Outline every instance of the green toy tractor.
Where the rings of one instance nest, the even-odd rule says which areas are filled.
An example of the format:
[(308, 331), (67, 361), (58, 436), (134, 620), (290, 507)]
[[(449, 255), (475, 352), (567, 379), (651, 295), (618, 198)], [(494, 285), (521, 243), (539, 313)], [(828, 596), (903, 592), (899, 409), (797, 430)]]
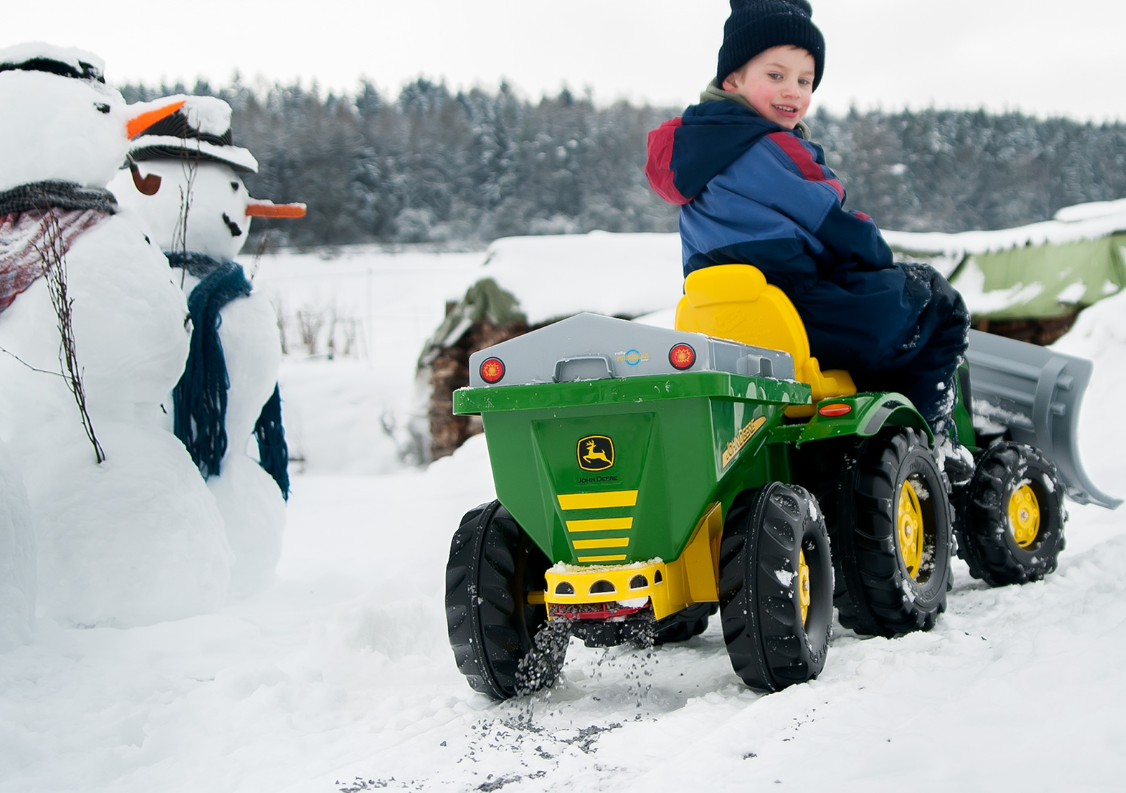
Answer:
[(453, 538), (447, 568), (446, 613), (455, 662), (475, 690), (501, 700), (553, 684), (572, 634), (592, 646), (686, 640), (702, 632), (718, 609), (733, 670), (750, 687), (771, 692), (816, 677), (825, 663), (835, 606), (841, 623), (861, 634), (891, 636), (931, 628), (945, 607), (955, 546), (975, 576), (994, 586), (1036, 580), (1053, 571), (1064, 542), (1064, 498), (1118, 506), (1088, 482), (1075, 449), (1075, 426), (1091, 363), (1011, 340), (974, 333), (955, 408), (959, 436), (975, 457), (972, 477), (951, 485), (928, 425), (905, 397), (892, 393), (857, 393), (847, 372), (822, 372), (810, 354), (803, 325), (789, 301), (753, 267), (729, 264), (690, 275), (673, 330), (583, 313), (472, 355), (470, 387), (455, 392), (454, 412), (482, 416), (498, 500), (467, 512)]

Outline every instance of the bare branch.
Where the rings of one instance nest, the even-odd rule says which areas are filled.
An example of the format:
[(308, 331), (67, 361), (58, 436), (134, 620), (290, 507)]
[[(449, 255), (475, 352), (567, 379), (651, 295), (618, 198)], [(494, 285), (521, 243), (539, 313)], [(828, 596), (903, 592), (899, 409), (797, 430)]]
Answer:
[(180, 207), (171, 242), (171, 251), (181, 253), (184, 257), (185, 266), (181, 270), (181, 277), (180, 288), (184, 288), (188, 268), (186, 267), (188, 248), (187, 242), (189, 217), (194, 196), (194, 184), (201, 158), (201, 153), (197, 142), (196, 156), (192, 159), (181, 159), (181, 165), (184, 176), (184, 186), (180, 186)]
[(251, 271), (249, 275), (249, 280), (253, 283), (259, 267), (261, 258), (270, 249), (270, 230), (268, 229), (262, 233), (254, 254)]
[(60, 372), (56, 372), (48, 370), (40, 369), (28, 363), (14, 353), (1, 346), (0, 347), (0, 353), (6, 354), (31, 371), (60, 377), (66, 377)]
[(42, 271), (56, 316), (60, 337), (60, 362), (66, 370), (65, 381), (79, 409), (86, 434), (94, 448), (98, 465), (107, 460), (104, 451), (96, 437), (92, 421), (87, 408), (81, 370), (77, 358), (73, 328), (73, 298), (69, 297), (65, 256), (65, 245), (56, 210), (48, 207), (44, 210), (45, 234), (42, 247), (35, 245), (42, 264)]
[(320, 309), (308, 309), (306, 310), (298, 310), (296, 316), (302, 341), (310, 356), (316, 356), (319, 337), (325, 320), (324, 316)]

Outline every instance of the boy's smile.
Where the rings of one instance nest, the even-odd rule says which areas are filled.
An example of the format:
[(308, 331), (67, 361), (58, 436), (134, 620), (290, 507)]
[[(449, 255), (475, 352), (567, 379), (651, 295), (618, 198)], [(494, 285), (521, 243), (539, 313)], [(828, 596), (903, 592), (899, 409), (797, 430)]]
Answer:
[(810, 105), (815, 69), (814, 57), (804, 49), (791, 46), (780, 46), (765, 50), (723, 81), (723, 90), (741, 95), (763, 117), (788, 129), (794, 129), (807, 112)]

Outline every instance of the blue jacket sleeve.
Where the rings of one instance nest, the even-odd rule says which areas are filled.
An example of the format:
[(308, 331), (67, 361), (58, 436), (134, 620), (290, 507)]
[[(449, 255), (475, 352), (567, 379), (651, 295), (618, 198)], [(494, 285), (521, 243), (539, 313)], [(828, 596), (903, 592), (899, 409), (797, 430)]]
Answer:
[(835, 175), (825, 164), (821, 147), (808, 143), (789, 133), (773, 133), (761, 145), (779, 171), (770, 182), (775, 182), (777, 186), (767, 188), (768, 181), (752, 180), (753, 199), (773, 205), (810, 231), (831, 255), (824, 258), (836, 266), (881, 269), (893, 266), (892, 253), (874, 221), (863, 213), (847, 211), (842, 207), (847, 193)]
[(830, 210), (816, 232), (817, 237), (837, 256), (839, 267), (862, 269), (884, 269), (894, 266), (893, 254), (873, 220), (862, 213), (845, 211), (839, 204)]

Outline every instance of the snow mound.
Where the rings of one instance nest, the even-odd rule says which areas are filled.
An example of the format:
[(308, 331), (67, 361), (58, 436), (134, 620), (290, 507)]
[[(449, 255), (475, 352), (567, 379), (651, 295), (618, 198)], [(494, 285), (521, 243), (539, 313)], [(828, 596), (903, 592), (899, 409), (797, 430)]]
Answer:
[(505, 238), (492, 243), (479, 273), (480, 278), (493, 278), (501, 288), (515, 295), (529, 323), (533, 325), (587, 311), (611, 316), (634, 317), (676, 305), (682, 293), (682, 255), (679, 235), (651, 233), (623, 234), (595, 231), (584, 235)]
[(34, 616), (36, 597), (36, 566), (35, 543), (31, 511), (22, 477), (14, 457), (5, 445), (0, 441), (0, 653), (29, 642), (31, 637), (31, 621)]
[(1052, 347), (1065, 353), (1090, 359), (1096, 363), (1096, 371), (1107, 375), (1121, 371), (1121, 355), (1126, 346), (1126, 291), (1104, 300), (1080, 313), (1070, 331)]
[(404, 378), (390, 382), (386, 372), (354, 360), (296, 362), (282, 368), (280, 386), (283, 397), (283, 415), (290, 452), (291, 470), (355, 474), (388, 474), (400, 468), (399, 447), (385, 425), (397, 420), (391, 406), (400, 407), (392, 402), (391, 384), (407, 390), (412, 380)]
[(1052, 347), (1058, 351), (1093, 360), (1094, 370), (1086, 395), (1079, 425), (1079, 434), (1085, 465), (1093, 480), (1108, 485), (1108, 491), (1117, 496), (1126, 495), (1126, 489), (1120, 484), (1126, 480), (1126, 460), (1123, 456), (1117, 421), (1108, 414), (1126, 392), (1126, 372), (1122, 365), (1123, 352), (1126, 348), (1126, 291), (1086, 309), (1080, 313), (1072, 329)]

